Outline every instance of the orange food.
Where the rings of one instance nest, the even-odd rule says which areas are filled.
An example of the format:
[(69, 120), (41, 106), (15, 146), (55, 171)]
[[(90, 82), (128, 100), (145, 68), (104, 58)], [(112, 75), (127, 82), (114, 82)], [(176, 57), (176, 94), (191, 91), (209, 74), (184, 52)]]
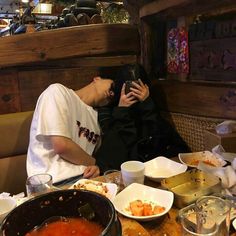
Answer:
[(82, 218), (68, 218), (68, 221), (63, 221), (59, 220), (51, 223), (49, 223), (38, 230), (33, 230), (25, 235), (26, 236), (59, 236), (63, 235), (68, 236), (98, 236), (102, 234), (103, 228), (100, 224), (86, 220)]
[(154, 214), (153, 211), (151, 204), (145, 203), (143, 205), (143, 215), (145, 216), (149, 216)]
[[(208, 165), (215, 166), (213, 167), (217, 166), (209, 160), (202, 160), (203, 163)], [(194, 165), (197, 166), (201, 160), (195, 160), (191, 161), (190, 165)]]
[(165, 212), (165, 207), (159, 206), (158, 205), (154, 206), (153, 214), (154, 213), (155, 214), (159, 214), (163, 212), (164, 210)]
[(130, 209), (132, 213), (132, 215), (139, 216), (143, 216), (143, 204), (141, 200), (136, 200), (130, 203)]
[(133, 216), (149, 216), (157, 214), (159, 214), (165, 211), (165, 207), (160, 206), (152, 203), (151, 202), (147, 203), (148, 202), (143, 202), (140, 200), (137, 200), (130, 202), (129, 206), (127, 210), (129, 210)]

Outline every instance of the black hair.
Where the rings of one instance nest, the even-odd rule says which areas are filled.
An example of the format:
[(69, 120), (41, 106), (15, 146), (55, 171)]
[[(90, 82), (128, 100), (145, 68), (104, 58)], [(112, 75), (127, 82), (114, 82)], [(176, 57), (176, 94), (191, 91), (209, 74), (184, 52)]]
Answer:
[(103, 78), (108, 78), (113, 80), (114, 82), (114, 100), (113, 105), (118, 104), (120, 97), (121, 90), (124, 83), (128, 80), (136, 80), (140, 79), (146, 84), (150, 87), (150, 82), (148, 78), (147, 74), (144, 68), (140, 64), (136, 63), (134, 64), (128, 64), (120, 66), (115, 67), (101, 68), (100, 72), (100, 76)]

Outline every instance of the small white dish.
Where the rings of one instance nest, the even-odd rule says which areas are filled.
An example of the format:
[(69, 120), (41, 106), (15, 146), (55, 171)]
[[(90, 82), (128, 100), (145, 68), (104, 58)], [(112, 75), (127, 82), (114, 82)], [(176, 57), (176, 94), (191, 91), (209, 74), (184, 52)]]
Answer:
[(116, 184), (112, 183), (105, 183), (88, 179), (81, 179), (79, 180), (71, 186), (70, 185), (69, 189), (83, 189), (96, 192), (100, 194), (105, 196), (112, 201), (115, 197), (117, 193), (118, 186)]
[[(136, 219), (134, 220), (141, 221), (148, 221), (156, 219), (166, 214), (171, 208), (173, 204), (174, 199), (174, 195), (172, 192), (151, 187), (136, 183), (133, 183), (127, 187), (119, 193), (116, 196), (113, 202), (114, 205), (116, 210), (121, 214), (129, 218)], [(162, 213), (148, 216), (134, 216), (127, 210), (131, 202), (135, 201), (136, 200), (140, 200), (144, 202), (150, 202), (165, 208), (165, 209)]]
[(208, 151), (202, 151), (202, 152), (184, 153), (179, 153), (179, 155), (178, 156), (181, 163), (185, 164), (190, 167), (197, 167), (200, 161), (213, 167), (221, 167), (225, 165), (226, 163), (224, 160), (214, 155), (212, 152)]
[(17, 203), (15, 199), (11, 197), (7, 198), (1, 198), (0, 201), (0, 226), (3, 220), (8, 214), (9, 213), (17, 206)]
[(187, 165), (180, 163), (174, 161), (162, 156), (159, 156), (149, 161), (145, 162), (145, 176), (154, 181), (159, 182), (163, 179), (166, 178), (171, 177), (178, 174), (185, 172), (187, 169)]

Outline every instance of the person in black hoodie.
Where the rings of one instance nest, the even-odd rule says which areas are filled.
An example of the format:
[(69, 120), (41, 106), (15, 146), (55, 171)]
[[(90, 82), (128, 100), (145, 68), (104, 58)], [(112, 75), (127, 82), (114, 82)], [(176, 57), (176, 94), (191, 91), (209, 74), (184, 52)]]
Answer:
[[(149, 81), (146, 73), (142, 66), (138, 64), (122, 66), (115, 76), (114, 81), (114, 92), (115, 94), (112, 106), (106, 107), (102, 107), (98, 109), (98, 118), (102, 131), (102, 143), (95, 155), (96, 163), (100, 168), (101, 173), (109, 169), (120, 169), (120, 165), (127, 160), (138, 160), (144, 162), (161, 155), (167, 157), (172, 157), (176, 156), (181, 152), (188, 152), (189, 148), (176, 131), (168, 122), (161, 117), (149, 93)], [(131, 86), (128, 92), (127, 85)]]

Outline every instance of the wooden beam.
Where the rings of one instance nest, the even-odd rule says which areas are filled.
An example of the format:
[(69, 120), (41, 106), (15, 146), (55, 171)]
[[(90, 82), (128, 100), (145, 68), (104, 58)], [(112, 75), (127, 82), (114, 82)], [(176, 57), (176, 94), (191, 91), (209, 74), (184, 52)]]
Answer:
[(131, 64), (136, 63), (138, 59), (136, 55), (119, 55), (115, 56), (108, 56), (84, 57), (74, 58), (62, 59), (47, 61), (47, 63), (43, 62), (38, 62), (25, 65), (18, 67), (19, 70), (24, 70), (41, 69), (39, 68), (46, 69), (67, 68), (67, 69), (71, 68), (92, 67), (103, 67), (114, 66), (118, 66), (126, 64)]
[(0, 38), (0, 68), (19, 65), (36, 62), (46, 62), (52, 60), (86, 56), (109, 55), (117, 55), (126, 54), (135, 55), (139, 54), (140, 49), (139, 42), (139, 34), (137, 28), (128, 24), (90, 24), (92, 25), (78, 26), (44, 31), (32, 33), (29, 33)]
[(152, 2), (145, 5), (141, 8), (140, 9), (140, 18), (150, 16), (155, 14), (158, 16), (156, 17), (165, 18), (172, 18), (182, 16), (186, 16), (194, 14), (202, 14), (210, 11), (219, 9), (220, 8), (224, 8), (228, 6), (234, 6), (236, 5), (235, 0), (225, 0), (223, 1), (215, 0), (167, 0), (169, 1), (164, 0), (156, 0)]
[(173, 8), (180, 5), (185, 4), (189, 4), (190, 0), (167, 0), (169, 1), (163, 0), (158, 0), (151, 2), (145, 5), (141, 8), (140, 9), (140, 18), (151, 15), (156, 14), (162, 11), (166, 10), (170, 8)]

